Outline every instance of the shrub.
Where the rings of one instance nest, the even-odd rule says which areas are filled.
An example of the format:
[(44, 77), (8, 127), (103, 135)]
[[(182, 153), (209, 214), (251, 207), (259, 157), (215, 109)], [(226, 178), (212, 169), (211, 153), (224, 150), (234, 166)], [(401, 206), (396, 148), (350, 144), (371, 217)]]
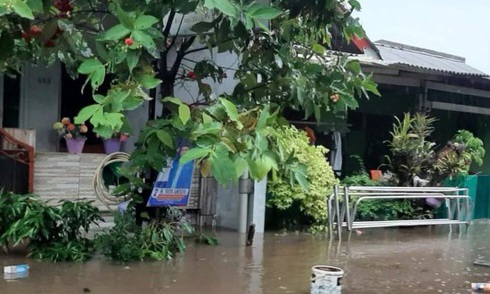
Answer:
[[(59, 206), (50, 206), (31, 195), (18, 195), (8, 192), (7, 197), (1, 196), (0, 209), (13, 212), (11, 216), (2, 218), (2, 233), (0, 237), (0, 243), (4, 246), (9, 244), (17, 245), (28, 239), (29, 256), (41, 260), (46, 260), (55, 262), (66, 261), (73, 261), (80, 262), (88, 260), (92, 255), (94, 248), (93, 241), (85, 237), (91, 224), (96, 224), (102, 220), (96, 207), (92, 206), (90, 202), (82, 201), (73, 202), (69, 201), (61, 201)], [(11, 221), (7, 225), (6, 221)]]
[(281, 173), (273, 174), (268, 183), (268, 190), (271, 196), (269, 203), (281, 209), (289, 208), (295, 200), (299, 201), (301, 210), (313, 219), (313, 230), (324, 230), (327, 217), (326, 200), (334, 185), (338, 182), (330, 165), (326, 160), (325, 156), (328, 150), (322, 146), (314, 146), (310, 145), (308, 136), (305, 132), (299, 131), (293, 126), (289, 127), (282, 127), (276, 131), (277, 143), (279, 148), (284, 156), (298, 161), (298, 163), (306, 166), (306, 174), (308, 181), (308, 188), (304, 189), (298, 185), (293, 185), (292, 174)]

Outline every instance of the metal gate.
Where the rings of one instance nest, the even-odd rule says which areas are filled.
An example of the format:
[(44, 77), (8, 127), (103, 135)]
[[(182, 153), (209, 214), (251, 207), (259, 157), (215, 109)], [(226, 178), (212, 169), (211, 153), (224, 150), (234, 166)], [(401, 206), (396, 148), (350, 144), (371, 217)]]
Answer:
[(22, 194), (34, 191), (33, 190), (33, 180), (34, 158), (34, 148), (16, 139), (6, 132), (4, 129), (0, 128), (0, 187), (2, 187), (9, 191)]

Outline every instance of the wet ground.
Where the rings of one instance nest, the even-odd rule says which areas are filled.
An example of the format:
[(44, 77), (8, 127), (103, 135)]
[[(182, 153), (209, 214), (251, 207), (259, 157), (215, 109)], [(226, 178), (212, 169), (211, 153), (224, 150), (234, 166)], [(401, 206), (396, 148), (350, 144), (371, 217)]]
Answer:
[(12, 281), (0, 280), (0, 294), (29, 293), (57, 293), (61, 294), (82, 293), (118, 294), (123, 293), (151, 294), (156, 293), (179, 293), (258, 294), (309, 293), (309, 282), (312, 265), (323, 264), (339, 266), (345, 270), (343, 293), (470, 293), (470, 282), (490, 282), (490, 267), (474, 266), (473, 261), (480, 259), (490, 261), (490, 222), (480, 222), (460, 231), (455, 226), (451, 233), (448, 226), (394, 229), (368, 229), (359, 234), (353, 233), (348, 241), (346, 234), (341, 242), (296, 233), (280, 234), (268, 233), (263, 236), (257, 235), (253, 247), (244, 247), (244, 237), (230, 232), (217, 233), (221, 244), (217, 246), (190, 245), (186, 253), (169, 262), (156, 262), (134, 263), (126, 265), (112, 264), (97, 258), (85, 264), (54, 264), (37, 262), (20, 257), (0, 256), (0, 266), (27, 262), (31, 267), (28, 278)]

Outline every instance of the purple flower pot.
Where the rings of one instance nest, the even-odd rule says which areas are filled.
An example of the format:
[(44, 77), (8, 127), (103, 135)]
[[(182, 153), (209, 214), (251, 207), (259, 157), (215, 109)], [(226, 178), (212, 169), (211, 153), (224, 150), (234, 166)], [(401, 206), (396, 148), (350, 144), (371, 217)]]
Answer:
[(113, 138), (109, 139), (104, 139), (103, 141), (105, 152), (106, 154), (110, 154), (115, 152), (119, 152), (121, 148), (121, 143), (119, 139), (117, 138)]
[(430, 198), (426, 198), (426, 203), (432, 207), (435, 208), (439, 208), (441, 206), (442, 202), (440, 199), (436, 198), (428, 197)]
[(78, 154), (82, 153), (86, 138), (81, 137), (83, 138), (65, 138), (67, 147), (68, 149), (68, 153), (73, 154)]

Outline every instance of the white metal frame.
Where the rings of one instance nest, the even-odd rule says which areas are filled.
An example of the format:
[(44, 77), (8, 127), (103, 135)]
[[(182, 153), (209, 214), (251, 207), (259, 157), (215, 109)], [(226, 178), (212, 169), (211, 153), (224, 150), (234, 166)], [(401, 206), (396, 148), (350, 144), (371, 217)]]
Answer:
[[(450, 224), (470, 224), (473, 208), (473, 204), (468, 192), (467, 188), (441, 187), (385, 187), (377, 186), (373, 187), (359, 186), (345, 186), (343, 187), (335, 186), (333, 194), (329, 196), (327, 200), (328, 218), (328, 226), (331, 235), (335, 228), (340, 238), (342, 228), (346, 227), (348, 231), (361, 228), (372, 228), (402, 226), (433, 225)], [(447, 218), (379, 221), (356, 221), (357, 211), (359, 204), (364, 201), (385, 199), (422, 199), (430, 197), (443, 199), (447, 210)], [(350, 202), (351, 197), (357, 197), (354, 203)]]

